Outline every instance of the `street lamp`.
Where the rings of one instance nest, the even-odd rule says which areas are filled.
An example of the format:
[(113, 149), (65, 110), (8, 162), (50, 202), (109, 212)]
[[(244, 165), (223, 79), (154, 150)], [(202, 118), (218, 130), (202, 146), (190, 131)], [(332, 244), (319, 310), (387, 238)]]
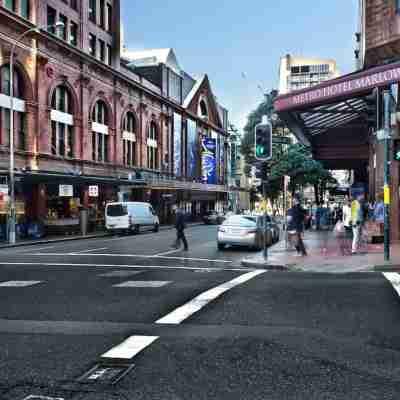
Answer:
[[(11, 49), (10, 58), (10, 133), (10, 149), (9, 170), (10, 180), (9, 184), (10, 198), (10, 206), (9, 229), (9, 244), (15, 244), (16, 240), (16, 216), (15, 193), (14, 168), (14, 56), (16, 45), (27, 35), (33, 32), (40, 33), (40, 27), (35, 27), (29, 29), (21, 34), (13, 44)], [(52, 25), (45, 27), (47, 29), (53, 25), (56, 29), (66, 26), (63, 22), (59, 21)]]

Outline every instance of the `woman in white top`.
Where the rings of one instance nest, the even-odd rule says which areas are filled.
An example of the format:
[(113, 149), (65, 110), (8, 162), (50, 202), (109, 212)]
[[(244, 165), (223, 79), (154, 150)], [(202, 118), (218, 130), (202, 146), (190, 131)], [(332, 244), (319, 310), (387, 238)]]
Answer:
[(346, 233), (345, 234), (346, 247), (351, 248), (350, 246), (350, 242), (352, 238), (352, 221), (351, 204), (350, 200), (347, 198), (342, 208), (343, 214), (343, 222), (345, 229)]

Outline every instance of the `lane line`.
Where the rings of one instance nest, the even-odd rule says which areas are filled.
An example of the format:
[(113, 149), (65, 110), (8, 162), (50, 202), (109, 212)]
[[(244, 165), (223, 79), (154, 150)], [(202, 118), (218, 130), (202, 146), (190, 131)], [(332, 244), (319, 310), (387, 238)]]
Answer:
[(153, 257), (159, 257), (165, 255), (172, 254), (178, 252), (182, 251), (180, 250), (182, 249), (176, 249), (172, 250), (160, 253), (153, 255)]
[(113, 287), (126, 288), (132, 288), (130, 287), (139, 288), (159, 288), (168, 285), (172, 283), (172, 281), (127, 281), (125, 282), (121, 282), (123, 283), (113, 285)]
[(256, 271), (249, 272), (223, 284), (209, 290), (197, 296), (192, 300), (156, 321), (157, 324), (179, 324), (200, 310), (212, 301), (213, 301), (229, 290), (250, 280), (257, 276), (266, 272), (266, 270), (254, 270)]
[[(28, 249), (27, 249), (19, 251), (7, 253), (8, 254), (21, 254), (28, 253), (32, 251), (32, 248)], [(36, 251), (52, 249), (56, 247), (57, 246), (49, 246), (45, 247), (35, 248)]]
[(80, 251), (76, 251), (72, 253), (76, 255), (78, 254), (82, 254), (87, 253), (94, 251), (107, 250), (108, 248), (106, 247), (102, 247), (104, 248), (89, 249)]
[[(220, 296), (227, 291), (252, 279), (257, 276), (266, 272), (266, 270), (257, 270), (241, 275), (234, 279), (205, 292), (196, 297), (192, 300), (163, 317), (155, 322), (157, 324), (179, 324), (186, 319), (203, 308), (206, 305)], [(141, 336), (135, 335), (127, 338), (125, 341), (114, 347), (102, 355), (101, 358), (116, 359), (131, 359), (159, 338), (159, 336)]]
[(399, 296), (400, 296), (400, 274), (392, 272), (384, 272), (383, 274), (387, 280), (391, 283), (393, 287)]
[[(197, 271), (203, 268), (200, 267), (176, 266), (165, 266), (143, 265), (134, 265), (99, 264), (77, 263), (65, 263), (55, 262), (51, 263), (33, 262), (1, 262), (0, 260), (0, 265), (21, 266), (31, 266), (52, 267), (56, 266), (65, 267), (77, 267), (100, 268), (126, 268), (149, 269), (161, 269), (182, 270), (186, 270)], [(207, 267), (206, 270), (211, 271), (221, 272), (226, 271), (254, 271), (254, 268), (243, 268), (239, 267), (235, 268), (227, 268)]]
[[(145, 255), (135, 254), (121, 254), (99, 253), (92, 253), (87, 256), (100, 257), (115, 257), (122, 258), (120, 257), (131, 258), (143, 258), (148, 259), (155, 258), (176, 260), (180, 260), (195, 261), (204, 262), (225, 263), (234, 263), (230, 260), (216, 259), (212, 259), (189, 257), (185, 257), (163, 256)], [(85, 255), (85, 253), (81, 254), (75, 253), (32, 253), (25, 255), (36, 256), (80, 256)]]
[(36, 285), (41, 283), (43, 281), (6, 281), (0, 283), (0, 287), (27, 287)]
[(114, 347), (105, 353), (100, 357), (104, 358), (130, 359), (132, 358), (151, 344), (159, 338), (158, 336), (140, 336), (136, 335), (130, 337), (120, 344)]

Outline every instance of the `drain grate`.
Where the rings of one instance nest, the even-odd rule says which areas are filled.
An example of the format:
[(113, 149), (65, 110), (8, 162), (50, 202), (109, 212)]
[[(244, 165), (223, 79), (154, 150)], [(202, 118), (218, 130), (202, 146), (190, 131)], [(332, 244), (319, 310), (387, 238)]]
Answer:
[(78, 380), (79, 383), (88, 384), (114, 385), (132, 370), (135, 364), (127, 365), (116, 365), (104, 364), (100, 363), (95, 365), (95, 366), (81, 376)]

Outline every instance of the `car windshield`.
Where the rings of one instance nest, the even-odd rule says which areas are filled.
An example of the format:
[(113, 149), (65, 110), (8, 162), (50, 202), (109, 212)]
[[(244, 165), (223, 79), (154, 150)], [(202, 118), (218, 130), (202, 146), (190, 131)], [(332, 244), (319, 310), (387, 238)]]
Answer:
[(224, 225), (234, 226), (247, 227), (256, 227), (257, 217), (243, 216), (232, 216), (227, 219), (223, 224)]
[(107, 208), (107, 216), (114, 217), (118, 217), (127, 215), (128, 213), (127, 207), (121, 204), (116, 204), (112, 205), (109, 205)]

